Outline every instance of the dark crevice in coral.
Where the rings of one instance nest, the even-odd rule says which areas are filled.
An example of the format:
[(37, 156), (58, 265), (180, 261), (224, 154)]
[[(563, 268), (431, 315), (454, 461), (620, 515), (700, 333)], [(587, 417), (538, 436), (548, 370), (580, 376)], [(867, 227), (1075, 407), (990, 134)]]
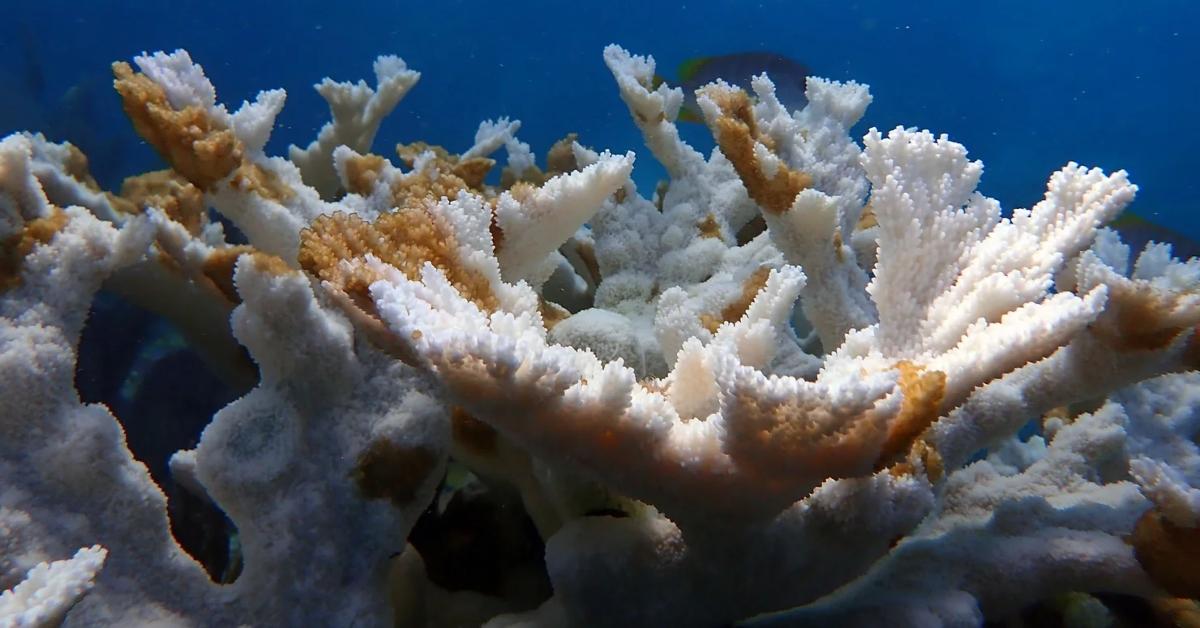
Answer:
[(107, 405), (125, 430), (127, 443), (134, 456), (146, 465), (152, 477), (167, 496), (172, 533), (185, 551), (203, 565), (215, 582), (229, 577), (230, 545), (233, 528), (227, 517), (206, 498), (193, 495), (171, 477), (168, 461), (176, 451), (193, 448), (215, 412), (241, 395), (214, 375), (167, 321), (103, 289), (95, 298), (80, 341), (75, 379), (82, 401)]
[(586, 517), (600, 517), (623, 518), (627, 518), (631, 515), (623, 510), (615, 508), (597, 508), (587, 511), (582, 515)]
[(225, 239), (228, 244), (232, 246), (243, 245), (248, 245), (249, 241), (243, 232), (228, 218), (222, 214), (210, 208), (207, 212), (208, 222), (221, 224)]
[(525, 608), (534, 608), (550, 597), (551, 587), (544, 560), (545, 547), (533, 522), (524, 509), (519, 495), (509, 487), (483, 483), (473, 478), (461, 487), (449, 487), (444, 480), (438, 496), (417, 521), (408, 538), (424, 560), (427, 575), (434, 584), (449, 591), (469, 590), (502, 598)]
[[(1038, 601), (1026, 607), (1017, 616), (986, 621), (983, 628), (1061, 628), (1065, 626), (1094, 625), (1105, 625), (1111, 628), (1159, 628), (1179, 625), (1172, 618), (1156, 613), (1152, 604), (1143, 598), (1129, 595), (1105, 593), (1095, 593), (1090, 595), (1092, 603), (1098, 602), (1097, 608), (1087, 611), (1079, 605), (1090, 596), (1076, 594), (1065, 594)], [(1108, 612), (1107, 618), (1098, 614), (1100, 605)]]
[(168, 512), (172, 535), (184, 550), (204, 567), (211, 580), (220, 583), (230, 583), (237, 579), (241, 569), (240, 553), (236, 548), (236, 528), (223, 512), (206, 499), (196, 496), (172, 480), (165, 491), (168, 497)]

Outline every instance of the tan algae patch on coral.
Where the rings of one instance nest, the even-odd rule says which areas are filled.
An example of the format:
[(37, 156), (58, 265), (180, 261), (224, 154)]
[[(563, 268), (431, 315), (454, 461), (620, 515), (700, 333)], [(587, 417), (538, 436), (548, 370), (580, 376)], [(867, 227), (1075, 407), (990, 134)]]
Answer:
[(770, 150), (774, 147), (770, 138), (759, 133), (749, 97), (744, 90), (717, 86), (710, 86), (703, 91), (720, 109), (722, 115), (710, 124), (719, 148), (733, 165), (750, 197), (765, 210), (779, 215), (790, 208), (797, 194), (812, 185), (812, 177), (806, 173), (790, 169), (781, 162), (772, 174), (768, 174), (755, 152), (756, 142)]
[(709, 213), (705, 217), (697, 226), (699, 232), (699, 236), (703, 238), (710, 238), (721, 239), (721, 230), (720, 225), (713, 214)]
[(1185, 291), (1171, 291), (1155, 288), (1145, 281), (1120, 282), (1109, 286), (1108, 306), (1105, 313), (1092, 328), (1098, 336), (1115, 349), (1122, 351), (1154, 351), (1164, 349), (1183, 333), (1200, 323), (1200, 306), (1195, 302), (1199, 295)]
[(427, 447), (401, 444), (386, 438), (381, 438), (371, 442), (358, 457), (351, 476), (363, 496), (368, 499), (388, 499), (398, 506), (404, 506), (414, 499), (421, 486), (437, 465), (437, 455)]
[(233, 279), (234, 269), (237, 261), (242, 254), (254, 252), (252, 247), (242, 245), (232, 247), (216, 249), (206, 258), (201, 268), (202, 274), (209, 279), (224, 297), (232, 303), (240, 303), (241, 299), (236, 290)]
[(770, 274), (770, 268), (765, 266), (757, 269), (749, 276), (743, 285), (741, 293), (736, 299), (725, 306), (718, 315), (705, 313), (701, 315), (700, 322), (710, 333), (716, 333), (721, 324), (725, 322), (736, 322), (742, 318), (759, 293), (765, 286)]
[(496, 454), (499, 436), (495, 429), (471, 415), (465, 410), (459, 406), (453, 406), (450, 413), (452, 436), (455, 442), (469, 452), (478, 456), (490, 457)]
[(382, 156), (371, 154), (353, 156), (345, 160), (344, 165), (345, 181), (348, 193), (364, 196), (369, 196), (374, 190), (384, 169), (386, 161)]
[(941, 480), (944, 474), (944, 463), (940, 454), (933, 445), (922, 438), (918, 438), (913, 444), (909, 451), (908, 458), (887, 468), (888, 473), (895, 477), (915, 474), (919, 468), (924, 470), (927, 477), (934, 482)]
[(244, 161), (235, 171), (230, 183), (231, 187), (236, 190), (254, 193), (263, 198), (279, 203), (285, 203), (292, 199), (295, 194), (294, 190), (283, 182), (275, 173), (249, 161)]
[(469, 186), (461, 178), (446, 171), (428, 168), (397, 179), (390, 186), (393, 207), (403, 207), (429, 200), (435, 201), (442, 198), (455, 199), (460, 191), (469, 190)]
[(1155, 583), (1174, 596), (1190, 598), (1200, 597), (1200, 571), (1196, 567), (1200, 562), (1200, 528), (1184, 528), (1167, 521), (1157, 510), (1149, 510), (1141, 517), (1127, 542), (1133, 546), (1137, 560)]
[(544, 328), (548, 331), (553, 329), (557, 324), (570, 317), (571, 313), (560, 305), (539, 297), (539, 310)]
[(477, 191), (483, 188), (484, 180), (496, 163), (493, 159), (482, 157), (474, 157), (476, 158), (460, 159), (451, 170), (451, 173), (458, 177), (470, 188)]
[(204, 192), (211, 191), (218, 182), (232, 175), (230, 185), (235, 190), (254, 193), (270, 201), (285, 203), (296, 193), (274, 173), (246, 159), (244, 147), (233, 132), (220, 121), (213, 119), (204, 108), (197, 105), (176, 109), (171, 105), (163, 88), (144, 74), (134, 72), (127, 63), (117, 62), (112, 66), (115, 77), (114, 86), (121, 96), (124, 109), (138, 133), (151, 144), (179, 175)]
[(892, 421), (877, 464), (877, 468), (906, 450), (912, 451), (915, 446), (922, 451), (917, 452), (923, 458), (927, 450), (935, 454), (934, 450), (918, 438), (940, 415), (940, 408), (945, 394), (946, 374), (935, 370), (927, 371), (921, 366), (906, 360), (898, 362), (896, 367), (900, 374), (899, 383), (903, 398), (900, 412)]
[(203, 190), (209, 190), (241, 164), (244, 150), (231, 130), (211, 118), (201, 106), (191, 105), (179, 110), (172, 107), (163, 88), (142, 73), (135, 73), (127, 63), (117, 61), (112, 67), (115, 77), (114, 86), (121, 96), (124, 109), (138, 133), (152, 145), (174, 169), (190, 182)]
[(420, 203), (382, 215), (372, 224), (357, 216), (339, 212), (318, 217), (301, 234), (299, 263), (306, 271), (341, 288), (366, 312), (374, 311), (366, 288), (379, 277), (363, 264), (342, 264), (343, 261), (361, 260), (369, 254), (398, 269), (411, 280), (419, 280), (422, 266), (427, 262), (443, 271), (458, 292), (487, 312), (496, 311), (498, 304), (488, 279), (478, 271), (466, 267), (458, 257), (458, 245), (452, 233), (437, 221)]
[(173, 221), (182, 225), (193, 235), (198, 235), (206, 222), (206, 207), (202, 191), (172, 170), (158, 170), (126, 178), (122, 184), (120, 197), (132, 204), (134, 213), (141, 213), (151, 207), (160, 209)]
[[(433, 152), (435, 162), (426, 166), (426, 170), (433, 169), (440, 172), (438, 179), (450, 175), (454, 181), (447, 184), (447, 189), (456, 183), (465, 188), (479, 192), (483, 191), (484, 180), (496, 163), (493, 159), (485, 157), (474, 157), (463, 159), (458, 155), (452, 154), (442, 147), (421, 142), (415, 142), (408, 144), (398, 144), (396, 150), (401, 161), (407, 168), (413, 168), (416, 164), (418, 157), (427, 152)], [(443, 193), (434, 197), (446, 196), (453, 199), (455, 193)]]
[(51, 215), (26, 222), (20, 232), (16, 233), (0, 242), (0, 292), (19, 286), (21, 282), (20, 274), (24, 259), (38, 244), (47, 244), (65, 227), (69, 220), (68, 215), (56, 207), (52, 207)]
[(546, 170), (543, 171), (533, 164), (523, 172), (517, 173), (511, 166), (505, 166), (501, 173), (500, 188), (506, 190), (521, 182), (541, 185), (550, 179), (561, 174), (572, 172), (579, 169), (572, 146), (578, 139), (578, 135), (574, 133), (569, 133), (554, 143), (546, 154)]

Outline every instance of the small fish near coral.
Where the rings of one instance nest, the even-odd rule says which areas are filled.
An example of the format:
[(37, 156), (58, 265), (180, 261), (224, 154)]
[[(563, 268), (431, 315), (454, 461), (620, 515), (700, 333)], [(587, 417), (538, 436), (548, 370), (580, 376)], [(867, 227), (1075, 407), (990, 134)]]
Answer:
[[(766, 73), (775, 84), (776, 98), (789, 110), (800, 110), (806, 105), (805, 86), (809, 71), (806, 66), (784, 55), (765, 51), (744, 52), (692, 58), (681, 63), (676, 71), (675, 80), (670, 82), (684, 91), (685, 103), (679, 113), (678, 121), (701, 123), (705, 122), (695, 99), (696, 90), (705, 85), (720, 80), (745, 90), (750, 90), (752, 77)], [(668, 82), (665, 78), (656, 74), (653, 78), (653, 87)]]

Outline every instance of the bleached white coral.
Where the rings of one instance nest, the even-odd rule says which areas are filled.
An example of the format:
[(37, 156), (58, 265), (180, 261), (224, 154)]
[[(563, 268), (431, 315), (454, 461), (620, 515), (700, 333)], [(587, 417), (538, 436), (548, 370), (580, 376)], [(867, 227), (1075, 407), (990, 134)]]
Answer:
[(327, 200), (336, 193), (338, 181), (332, 166), (331, 156), (335, 148), (344, 145), (360, 153), (369, 150), (382, 121), (419, 80), (420, 73), (409, 69), (402, 59), (393, 55), (379, 56), (374, 63), (376, 87), (372, 88), (362, 81), (355, 83), (337, 82), (327, 78), (314, 87), (329, 105), (332, 121), (323, 126), (317, 138), (305, 150), (293, 145), (289, 150), (290, 161), (298, 167), (306, 184), (315, 189)]
[(1150, 593), (1132, 547), (1124, 541), (1148, 505), (1135, 484), (1125, 479), (1106, 477), (1096, 469), (1121, 469), (1127, 417), (1120, 406), (1112, 404), (1093, 414), (1084, 416), (1059, 431), (1041, 457), (1023, 470), (998, 468), (988, 461), (978, 461), (950, 475), (945, 484), (938, 510), (857, 582), (808, 607), (792, 611), (761, 625), (818, 626), (828, 625), (873, 626), (883, 617), (894, 626), (978, 626), (985, 617), (1000, 617), (1038, 599), (1059, 593), (1096, 590)]
[[(0, 214), (6, 242), (17, 242), (0, 301), (0, 524), (0, 586), (15, 586), (35, 562), (96, 543), (109, 553), (92, 592), (76, 605), (68, 620), (82, 625), (145, 624), (193, 625), (314, 621), (337, 624), (388, 622), (392, 614), (385, 587), (388, 556), (403, 547), (405, 534), (432, 494), (445, 459), (448, 426), (434, 392), (411, 369), (365, 347), (358, 348), (343, 315), (318, 302), (308, 279), (279, 259), (259, 253), (243, 256), (231, 278), (242, 302), (233, 312), (233, 331), (259, 364), (262, 381), (254, 391), (219, 412), (202, 436), (194, 457), (195, 478), (238, 527), (245, 567), (235, 584), (219, 586), (173, 541), (166, 517), (165, 497), (126, 446), (120, 425), (105, 406), (81, 404), (74, 390), (75, 349), (92, 296), (107, 276), (140, 263), (155, 241), (182, 262), (212, 253), (213, 246), (192, 240), (158, 210), (135, 216), (113, 216), (115, 226), (80, 206), (58, 207), (47, 195), (72, 198), (40, 181), (68, 183), (68, 173), (46, 174), (55, 161), (39, 157), (40, 139), (16, 134), (0, 141)], [(401, 487), (378, 481), (396, 464), (408, 469), (411, 482)]]
[[(868, 132), (861, 158), (844, 131), (862, 113), (865, 89), (813, 81), (814, 101), (802, 116), (780, 112), (767, 79), (757, 79), (758, 115), (773, 151), (759, 138), (752, 153), (768, 179), (786, 169), (815, 171), (813, 189), (800, 191), (782, 220), (767, 218), (773, 242), (787, 260), (837, 276), (803, 298), (839, 300), (841, 316), (815, 320), (833, 345), (813, 379), (780, 373), (782, 347), (800, 352), (789, 327), (789, 312), (807, 283), (799, 268), (770, 260), (757, 280), (743, 279), (706, 297), (705, 287), (717, 286), (719, 259), (757, 261), (728, 237), (706, 173), (733, 169), (716, 157), (706, 162), (679, 141), (672, 125), (672, 90), (648, 87), (653, 63), (610, 47), (605, 57), (639, 126), (686, 196), (665, 195), (662, 214), (660, 247), (671, 248), (672, 231), (693, 233), (677, 242), (717, 248), (697, 280), (657, 268), (661, 296), (644, 307), (582, 312), (562, 323), (571, 331), (552, 335), (577, 347), (552, 344), (530, 321), (535, 313), (509, 310), (488, 315), (453, 293), (439, 270), (428, 266), (418, 279), (387, 272), (371, 289), (381, 315), (460, 403), (544, 460), (581, 469), (593, 478), (663, 512), (629, 524), (612, 540), (649, 534), (643, 542), (663, 549), (657, 571), (689, 551), (711, 552), (723, 587), (751, 567), (722, 561), (704, 540), (714, 527), (709, 518), (757, 520), (809, 504), (806, 495), (828, 478), (864, 476), (889, 463), (926, 474), (934, 482), (958, 468), (970, 454), (1052, 406), (1081, 399), (1085, 392), (1070, 385), (1085, 372), (1080, 352), (1097, 342), (1092, 325), (1104, 317), (1112, 282), (1083, 281), (1056, 291), (1053, 277), (1091, 245), (1100, 226), (1118, 215), (1136, 191), (1121, 172), (1110, 175), (1071, 164), (1050, 178), (1045, 201), (1002, 220), (998, 203), (975, 192), (982, 169), (961, 146), (923, 131)], [(855, 224), (869, 180), (878, 251), (870, 281), (838, 239)], [(630, 222), (639, 210), (628, 186), (623, 200), (606, 203), (594, 223), (598, 245), (622, 230), (631, 245), (637, 238), (608, 217)], [(1150, 367), (1122, 370), (1087, 393), (1181, 366), (1179, 353), (1159, 355)], [(580, 620), (599, 610), (571, 594), (574, 570), (556, 574), (567, 612)], [(1128, 579), (1134, 591), (1139, 574), (1127, 546), (1121, 559), (1095, 572)], [(639, 313), (657, 309), (658, 346), (638, 338)], [(669, 371), (661, 379), (639, 372), (651, 347), (661, 350)], [(1134, 483), (1113, 487), (1129, 500), (1125, 513), (1135, 518), (1146, 505)], [(964, 621), (978, 621), (974, 598), (995, 614), (986, 590), (956, 600), (967, 610)], [(795, 586), (788, 604), (804, 604), (803, 586), (759, 565), (783, 589)], [(712, 124), (727, 112), (703, 91), (700, 99)], [(743, 285), (745, 302), (722, 321), (718, 312)], [(798, 226), (824, 216), (823, 238), (808, 238)], [(710, 612), (729, 602), (730, 595), (704, 589)], [(1036, 462), (1014, 485), (1036, 485)], [(672, 524), (684, 529), (690, 542), (668, 540)], [(825, 135), (801, 133), (796, 125), (824, 125)], [(1013, 393), (1034, 381), (1041, 384), (1036, 396)], [(1031, 523), (1031, 534), (1041, 534), (1052, 518)], [(441, 211), (470, 213), (468, 205), (451, 203)], [(1103, 495), (1086, 491), (1076, 498), (1088, 505)], [(1191, 334), (1178, 318), (1174, 327), (1182, 342)], [(614, 259), (607, 266), (620, 278), (623, 264)], [(701, 221), (710, 209), (712, 237)], [(1056, 378), (1039, 368), (1054, 362)], [(628, 263), (650, 270), (638, 255)], [(606, 524), (592, 523), (589, 539)]]
[(1200, 374), (1193, 372), (1159, 378), (1122, 391), (1114, 396), (1134, 420), (1129, 425), (1130, 474), (1165, 518), (1181, 528), (1200, 528), (1200, 448), (1196, 441), (1200, 428)]
[(0, 625), (18, 628), (56, 625), (61, 623), (70, 609), (92, 588), (96, 574), (101, 568), (107, 552), (99, 546), (79, 549), (71, 558), (38, 564), (29, 571), (25, 580), (8, 591), (0, 592)]

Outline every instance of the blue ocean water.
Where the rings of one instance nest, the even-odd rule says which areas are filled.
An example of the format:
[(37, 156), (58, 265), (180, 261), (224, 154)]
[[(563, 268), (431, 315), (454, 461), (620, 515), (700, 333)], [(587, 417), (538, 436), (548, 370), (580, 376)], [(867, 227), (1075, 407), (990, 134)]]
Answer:
[[(507, 115), (524, 121), (520, 136), (542, 155), (552, 142), (573, 130), (591, 147), (639, 151), (636, 179), (647, 195), (662, 172), (643, 146), (600, 56), (603, 46), (613, 41), (638, 54), (653, 54), (666, 78), (688, 58), (745, 51), (769, 51), (797, 59), (818, 76), (869, 83), (876, 100), (856, 132), (905, 124), (951, 135), (987, 165), (981, 189), (1010, 208), (1032, 204), (1041, 196), (1048, 174), (1070, 160), (1107, 169), (1126, 168), (1141, 190), (1132, 210), (1184, 237), (1200, 241), (1200, 75), (1195, 70), (1200, 58), (1200, 5), (1182, 0), (1025, 2), (817, 2), (693, 0), (672, 3), (613, 0), (606, 2), (320, 2), (309, 0), (278, 3), (13, 0), (0, 29), (0, 133), (30, 128), (83, 146), (101, 183), (116, 188), (123, 177), (162, 165), (126, 122), (111, 87), (110, 63), (146, 51), (187, 48), (217, 86), (220, 100), (234, 106), (265, 88), (285, 87), (289, 99), (267, 151), (284, 155), (288, 143), (307, 144), (327, 118), (326, 106), (310, 86), (325, 75), (340, 80), (370, 79), (375, 55), (397, 53), (424, 76), (381, 130), (375, 151), (389, 155), (395, 142), (426, 141), (457, 151), (469, 146), (479, 120)], [(706, 151), (712, 140), (700, 125), (689, 125), (685, 137)]]

